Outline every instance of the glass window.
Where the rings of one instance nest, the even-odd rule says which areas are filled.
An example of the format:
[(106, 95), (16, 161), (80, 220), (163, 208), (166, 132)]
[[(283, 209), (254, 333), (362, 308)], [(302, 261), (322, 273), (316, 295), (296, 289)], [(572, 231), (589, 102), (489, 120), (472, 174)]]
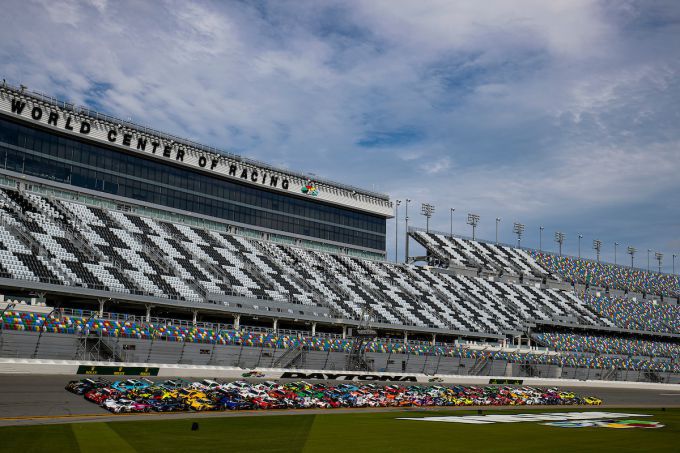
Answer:
[[(76, 186), (151, 202), (161, 205), (272, 229), (354, 245), (362, 245), (383, 251), (385, 246), (385, 220), (379, 216), (324, 204), (318, 201), (299, 199), (283, 194), (241, 184), (188, 169), (162, 163), (52, 134), (0, 119), (0, 143), (17, 144), (27, 149), (24, 153), (5, 148), (0, 165), (10, 170), (61, 181), (67, 181)], [(59, 158), (69, 163), (59, 162), (54, 158)]]

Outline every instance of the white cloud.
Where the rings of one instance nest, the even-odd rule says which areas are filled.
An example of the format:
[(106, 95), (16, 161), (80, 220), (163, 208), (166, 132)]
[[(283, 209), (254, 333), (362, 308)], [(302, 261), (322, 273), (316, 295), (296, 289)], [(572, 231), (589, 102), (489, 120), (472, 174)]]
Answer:
[[(124, 2), (56, 0), (50, 2), (9, 0), (0, 19), (0, 72), (7, 78), (48, 93), (67, 96), (78, 103), (96, 103), (119, 116), (250, 156), (356, 185), (379, 185), (398, 197), (480, 211), (490, 218), (556, 219), (570, 227), (585, 215), (590, 224), (629, 223), (632, 207), (665, 205), (661, 216), (680, 221), (680, 208), (662, 195), (679, 193), (680, 93), (680, 50), (677, 46), (679, 6), (672, 2), (652, 7), (643, 2), (559, 1), (397, 1), (393, 0), (308, 2)], [(376, 149), (361, 145), (362, 140), (377, 133), (395, 140)], [(659, 236), (671, 237), (676, 233), (671, 220)]]

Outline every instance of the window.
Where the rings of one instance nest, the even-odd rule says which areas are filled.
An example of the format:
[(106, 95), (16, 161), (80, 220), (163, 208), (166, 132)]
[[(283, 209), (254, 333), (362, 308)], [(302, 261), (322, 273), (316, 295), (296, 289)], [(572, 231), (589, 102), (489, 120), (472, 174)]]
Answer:
[(324, 204), (316, 200), (305, 200), (215, 177), (186, 168), (180, 168), (69, 138), (58, 136), (0, 118), (0, 149), (6, 143), (25, 148), (23, 152), (7, 148), (2, 149), (0, 165), (6, 169), (39, 177), (69, 183), (76, 186), (154, 203), (165, 206), (233, 221), (352, 245), (368, 246), (377, 250), (384, 250), (386, 221), (379, 216)]

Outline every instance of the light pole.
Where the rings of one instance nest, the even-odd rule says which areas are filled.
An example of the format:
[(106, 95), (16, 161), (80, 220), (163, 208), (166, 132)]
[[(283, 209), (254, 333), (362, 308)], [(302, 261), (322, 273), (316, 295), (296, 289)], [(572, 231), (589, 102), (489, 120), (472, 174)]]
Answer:
[(395, 203), (395, 263), (399, 262), (398, 261), (398, 244), (399, 240), (398, 235), (398, 208), (401, 204), (401, 200), (396, 200)]
[(618, 242), (614, 242), (614, 259), (616, 265), (617, 263), (617, 247), (619, 244)]
[(525, 225), (520, 223), (515, 222), (513, 226), (513, 231), (517, 236), (517, 241), (518, 249), (521, 245), (521, 238), (525, 229)]
[(408, 219), (409, 221), (408, 212), (408, 204), (411, 200), (407, 198), (405, 200), (405, 263), (408, 264), (409, 250), (408, 226)]
[(454, 236), (453, 235), (453, 215), (455, 211), (455, 208), (450, 208), (450, 237)]
[(593, 249), (596, 250), (597, 261), (599, 264), (600, 260), (600, 255), (602, 242), (601, 241), (596, 239), (596, 240), (593, 241)]
[(475, 240), (475, 230), (480, 218), (480, 216), (476, 214), (468, 213), (467, 220), (467, 224), (471, 225), (472, 227), (472, 239)]
[(661, 268), (662, 264), (663, 254), (659, 252), (655, 252), (655, 257), (658, 262), (658, 272), (661, 273)]
[(629, 246), (627, 249), (627, 253), (631, 255), (631, 270), (634, 266), (634, 254), (635, 254), (637, 250), (635, 247)]
[(559, 245), (559, 256), (562, 256), (562, 246), (566, 236), (564, 233), (560, 232), (555, 232), (554, 239)]
[(542, 251), (542, 233), (545, 228), (542, 226), (540, 226), (539, 229), (539, 251)]
[(501, 218), (497, 217), (496, 220), (496, 228), (495, 243), (498, 244), (498, 235), (499, 223), (501, 222)]
[(421, 206), (421, 214), (425, 216), (426, 218), (426, 232), (429, 233), (429, 221), (431, 217), (435, 211), (435, 206), (431, 204), (427, 203), (422, 203)]
[(578, 257), (580, 260), (581, 256), (581, 240), (583, 237), (584, 236), (580, 233), (578, 233)]
[(675, 274), (675, 262), (676, 254), (673, 254), (672, 257), (672, 272), (674, 276)]
[(647, 252), (647, 270), (649, 273), (650, 269), (650, 257), (651, 249), (648, 249)]

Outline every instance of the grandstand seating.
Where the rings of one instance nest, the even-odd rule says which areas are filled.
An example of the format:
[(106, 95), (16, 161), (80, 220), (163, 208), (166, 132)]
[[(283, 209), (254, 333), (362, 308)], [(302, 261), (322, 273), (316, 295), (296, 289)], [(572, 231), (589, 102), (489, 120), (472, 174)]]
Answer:
[[(41, 279), (62, 284), (198, 302), (205, 301), (216, 295), (227, 294), (329, 308), (340, 318), (358, 319), (365, 307), (370, 307), (374, 319), (387, 323), (477, 332), (498, 332), (521, 329), (524, 323), (533, 319), (546, 321), (558, 317), (572, 319), (575, 323), (610, 326), (612, 322), (569, 293), (469, 277), (448, 275), (427, 269), (322, 252), (257, 240), (80, 204), (2, 188), (0, 195), (5, 204), (0, 206), (3, 222), (14, 226), (12, 231), (0, 230), (0, 240), (9, 253), (1, 265), (9, 264), (13, 278)], [(495, 265), (514, 262), (538, 272), (538, 268), (523, 251), (495, 249), (480, 245), (474, 253), (477, 258), (499, 256)], [(23, 266), (11, 266), (18, 262), (28, 263)], [(29, 247), (38, 252), (31, 255)]]
[[(0, 277), (109, 291), (120, 294), (138, 294), (201, 303), (221, 300), (221, 296), (232, 295), (327, 309), (333, 317), (356, 320), (367, 314), (375, 321), (391, 325), (438, 328), (450, 331), (518, 335), (535, 322), (544, 327), (554, 323), (676, 334), (680, 331), (680, 309), (676, 306), (636, 301), (605, 295), (577, 295), (572, 291), (547, 287), (537, 282), (546, 279), (573, 281), (575, 275), (598, 275), (611, 270), (588, 267), (586, 272), (573, 261), (548, 261), (547, 255), (510, 247), (416, 231), (413, 235), (435, 255), (458, 266), (481, 269), (474, 277), (439, 269), (379, 261), (312, 250), (143, 216), (4, 188), (0, 190)], [(534, 336), (535, 340), (551, 348), (569, 353), (530, 356), (500, 349), (484, 352), (455, 345), (431, 345), (400, 341), (376, 340), (368, 343), (365, 351), (525, 362), (583, 368), (650, 370), (658, 372), (677, 372), (677, 346), (671, 343), (629, 340), (623, 337), (588, 334), (577, 336), (547, 331)], [(318, 351), (349, 352), (351, 340), (231, 330), (215, 331), (207, 328), (67, 316), (44, 319), (44, 315), (7, 312), (4, 329), (79, 334), (85, 331), (121, 338), (253, 346), (272, 348), (306, 347)], [(671, 295), (674, 282), (661, 278), (655, 284), (647, 274), (632, 281), (636, 288), (663, 288)], [(529, 281), (495, 278), (499, 275), (530, 276)], [(629, 278), (618, 274), (603, 274), (604, 281)]]
[(584, 299), (594, 310), (612, 320), (616, 326), (626, 329), (676, 334), (680, 332), (680, 306), (643, 301), (633, 301), (629, 299), (601, 296), (586, 295)]
[(609, 354), (615, 354), (631, 356), (638, 356), (680, 358), (680, 343), (673, 343), (599, 335), (574, 334), (568, 333), (545, 332), (533, 334), (532, 337), (541, 344), (556, 350), (563, 351), (586, 352)]
[(531, 255), (524, 250), (503, 245), (471, 240), (435, 233), (416, 231), (411, 235), (418, 242), (431, 252), (453, 265), (470, 268), (477, 268), (492, 274), (525, 275), (532, 275), (536, 277), (543, 277), (549, 275), (544, 267), (537, 263)]
[(577, 258), (557, 255), (536, 251), (528, 251), (530, 255), (548, 271), (559, 276), (566, 281), (574, 283), (585, 284), (607, 288), (640, 293), (680, 297), (680, 276), (645, 271), (640, 269)]
[(548, 279), (623, 291), (663, 296), (680, 297), (680, 276), (646, 271), (635, 268), (598, 262), (591, 260), (566, 256), (559, 256), (551, 253), (533, 250), (526, 250), (508, 246), (450, 236), (436, 233), (414, 230), (410, 236), (427, 249), (430, 254), (454, 266), (477, 269), (482, 273), (494, 275), (525, 276), (541, 279)]
[[(511, 348), (475, 348), (464, 345), (438, 344), (382, 339), (371, 340), (365, 346), (366, 352), (423, 356), (437, 356), (478, 359), (488, 361), (503, 361), (513, 363), (558, 365), (562, 367), (653, 371), (661, 373), (680, 373), (680, 363), (676, 360), (680, 352), (678, 345), (644, 342), (637, 345), (620, 340), (589, 337), (543, 333), (534, 335), (536, 339), (566, 352), (562, 354), (531, 353)], [(301, 347), (315, 351), (348, 352), (352, 347), (352, 339), (304, 335), (292, 335), (274, 332), (255, 332), (246, 327), (238, 330), (230, 329), (217, 330), (205, 327), (178, 325), (171, 323), (149, 323), (81, 315), (63, 315), (58, 312), (49, 317), (43, 313), (16, 311), (6, 311), (2, 317), (2, 328), (19, 331), (45, 332), (78, 335), (92, 334), (103, 337), (156, 340), (161, 341), (229, 345), (242, 345), (246, 347), (283, 349)], [(591, 350), (621, 355), (623, 351), (634, 351), (638, 357), (628, 353), (628, 357), (614, 355), (590, 354)]]

